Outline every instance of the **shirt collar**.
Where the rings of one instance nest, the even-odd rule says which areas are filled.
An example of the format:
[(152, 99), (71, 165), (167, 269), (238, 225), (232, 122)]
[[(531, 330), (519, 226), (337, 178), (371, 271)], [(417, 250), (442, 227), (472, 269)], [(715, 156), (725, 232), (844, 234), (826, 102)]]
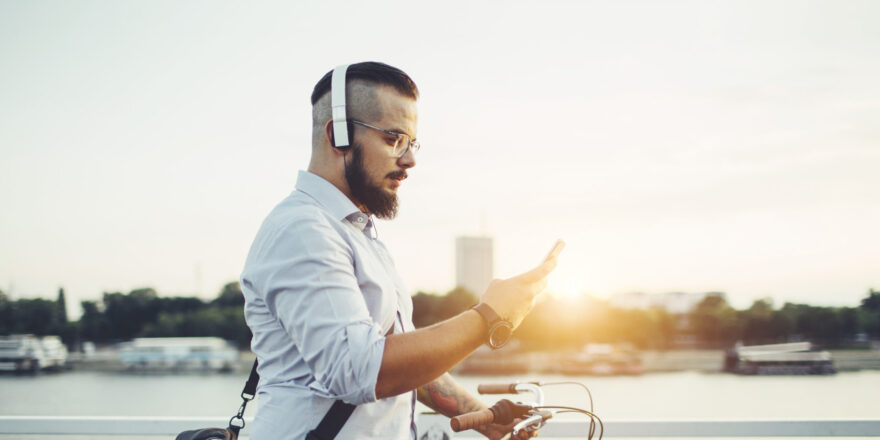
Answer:
[(339, 220), (347, 220), (356, 227), (362, 231), (368, 227), (372, 228), (372, 219), (366, 214), (360, 211), (355, 204), (336, 187), (331, 183), (318, 175), (305, 171), (299, 171), (296, 184), (296, 189), (312, 197), (334, 217)]

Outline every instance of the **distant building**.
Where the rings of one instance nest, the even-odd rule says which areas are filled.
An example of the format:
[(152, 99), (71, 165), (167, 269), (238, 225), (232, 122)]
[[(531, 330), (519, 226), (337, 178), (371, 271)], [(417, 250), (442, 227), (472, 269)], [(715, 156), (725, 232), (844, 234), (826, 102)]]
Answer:
[(456, 285), (467, 289), (479, 296), (485, 291), (494, 276), (494, 246), (492, 237), (458, 236), (456, 240)]
[(722, 292), (691, 293), (679, 292), (672, 292), (656, 294), (649, 294), (641, 292), (631, 292), (613, 295), (609, 300), (610, 304), (616, 307), (626, 309), (647, 309), (657, 307), (662, 308), (672, 314), (685, 314), (691, 311), (705, 298), (711, 296), (717, 296), (726, 300), (726, 295)]

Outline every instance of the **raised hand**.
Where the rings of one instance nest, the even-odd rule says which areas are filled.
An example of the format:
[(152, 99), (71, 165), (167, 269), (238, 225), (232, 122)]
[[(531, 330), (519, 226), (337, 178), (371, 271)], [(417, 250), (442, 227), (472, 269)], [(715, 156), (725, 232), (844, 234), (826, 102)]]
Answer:
[(564, 247), (564, 242), (560, 240), (554, 246), (550, 253), (540, 265), (527, 272), (510, 278), (493, 280), (480, 300), (489, 306), (503, 318), (507, 320), (516, 328), (533, 307), (535, 297), (544, 290), (547, 284), (547, 276), (556, 268), (558, 255)]

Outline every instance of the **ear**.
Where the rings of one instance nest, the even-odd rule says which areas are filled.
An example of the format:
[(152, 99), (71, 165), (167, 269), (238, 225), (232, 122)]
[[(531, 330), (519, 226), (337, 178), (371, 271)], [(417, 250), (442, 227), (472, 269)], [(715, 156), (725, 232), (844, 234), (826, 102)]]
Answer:
[(334, 139), (333, 128), (333, 121), (331, 117), (325, 124), (324, 131), (327, 141), (331, 147), (335, 149), (334, 145), (335, 145)]

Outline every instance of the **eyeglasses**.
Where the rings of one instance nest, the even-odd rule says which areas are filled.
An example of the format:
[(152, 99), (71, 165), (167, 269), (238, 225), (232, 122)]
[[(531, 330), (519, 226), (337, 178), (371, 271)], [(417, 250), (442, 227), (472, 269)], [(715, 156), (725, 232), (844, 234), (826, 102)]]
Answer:
[(416, 154), (420, 148), (420, 143), (409, 135), (404, 133), (401, 133), (380, 128), (354, 119), (350, 119), (350, 122), (382, 132), (395, 138), (392, 152), (392, 156), (399, 158), (406, 154), (407, 150), (412, 150), (413, 154)]

